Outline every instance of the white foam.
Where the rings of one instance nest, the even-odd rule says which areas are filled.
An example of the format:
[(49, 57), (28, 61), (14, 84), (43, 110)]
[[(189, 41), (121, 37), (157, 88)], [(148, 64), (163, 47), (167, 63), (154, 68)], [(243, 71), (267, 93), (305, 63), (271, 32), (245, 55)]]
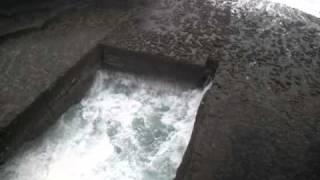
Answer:
[(320, 18), (320, 0), (269, 0), (271, 1), (282, 4), (284, 4), (290, 7), (298, 9), (306, 13), (310, 14), (319, 18)]
[(77, 105), (68, 110), (61, 118), (56, 126), (46, 133), (43, 139), (39, 140), (22, 152), (14, 159), (5, 164), (0, 172), (0, 179), (13, 180), (166, 180), (173, 179), (177, 168), (181, 161), (191, 136), (196, 113), (203, 95), (205, 91), (195, 90), (183, 90), (160, 83), (150, 82), (145, 84), (143, 80), (135, 79), (127, 75), (119, 74), (109, 74), (100, 72), (90, 94)]

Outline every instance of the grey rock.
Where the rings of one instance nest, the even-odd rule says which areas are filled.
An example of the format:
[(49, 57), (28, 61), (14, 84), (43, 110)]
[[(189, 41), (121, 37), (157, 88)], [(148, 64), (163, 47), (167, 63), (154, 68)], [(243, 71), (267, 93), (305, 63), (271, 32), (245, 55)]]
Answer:
[(243, 1), (229, 0), (225, 1), (219, 0), (183, 0), (179, 1), (167, 0), (158, 1), (150, 1), (142, 7), (123, 10), (91, 5), (61, 15), (52, 23), (42, 29), (7, 38), (0, 44), (0, 106), (1, 112), (0, 121), (2, 127), (6, 126), (14, 117), (25, 109), (39, 94), (47, 89), (54, 80), (82, 57), (84, 53), (99, 43), (129, 50), (169, 56), (179, 61), (203, 64), (209, 55), (221, 61), (212, 89), (207, 93), (199, 110), (191, 141), (175, 179), (211, 180), (216, 179), (319, 179), (320, 113), (320, 20), (297, 10), (261, 0), (255, 0), (242, 4)]

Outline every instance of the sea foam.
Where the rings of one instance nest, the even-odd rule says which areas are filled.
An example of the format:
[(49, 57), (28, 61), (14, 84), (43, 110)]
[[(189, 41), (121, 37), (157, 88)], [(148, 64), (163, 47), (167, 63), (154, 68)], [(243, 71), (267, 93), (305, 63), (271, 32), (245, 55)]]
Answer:
[(0, 179), (13, 180), (166, 180), (173, 179), (190, 139), (197, 110), (205, 90), (193, 89), (182, 89), (173, 84), (169, 85), (163, 82), (134, 77), (124, 73), (109, 73), (100, 71), (88, 95), (78, 104), (73, 106), (61, 116), (55, 125), (40, 138), (23, 148), (16, 156), (1, 167), (0, 174)]

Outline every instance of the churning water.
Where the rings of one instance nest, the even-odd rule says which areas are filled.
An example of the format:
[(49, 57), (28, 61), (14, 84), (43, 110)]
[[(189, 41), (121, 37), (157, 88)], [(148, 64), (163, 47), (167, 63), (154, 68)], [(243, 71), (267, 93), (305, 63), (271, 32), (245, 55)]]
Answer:
[(314, 16), (320, 18), (320, 1), (318, 0), (269, 0), (275, 2), (282, 4), (284, 4), (290, 7), (298, 9), (304, 12)]
[(64, 113), (55, 126), (50, 129), (42, 138), (30, 144), (13, 159), (9, 161), (1, 168), (0, 179), (7, 180), (168, 180), (173, 179), (191, 136), (197, 110), (205, 90), (193, 89), (182, 89), (177, 86), (145, 79), (134, 78), (123, 73), (113, 73), (99, 72), (95, 82), (87, 96), (78, 104), (72, 107)]

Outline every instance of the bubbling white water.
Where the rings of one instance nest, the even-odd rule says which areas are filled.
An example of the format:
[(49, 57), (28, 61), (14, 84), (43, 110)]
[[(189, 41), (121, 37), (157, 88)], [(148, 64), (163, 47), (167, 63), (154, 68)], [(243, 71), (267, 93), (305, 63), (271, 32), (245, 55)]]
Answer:
[(5, 164), (0, 171), (0, 179), (13, 180), (166, 180), (173, 179), (191, 136), (197, 110), (205, 90), (191, 89), (183, 89), (162, 83), (140, 79), (121, 73), (113, 73), (99, 72), (95, 82), (88, 95), (79, 104), (72, 107), (61, 117), (57, 124), (46, 133), (44, 137), (28, 146), (26, 150), (20, 152), (16, 157)]
[(284, 4), (290, 7), (298, 9), (304, 12), (314, 16), (320, 18), (320, 1), (318, 0), (269, 0), (271, 1), (282, 4)]

